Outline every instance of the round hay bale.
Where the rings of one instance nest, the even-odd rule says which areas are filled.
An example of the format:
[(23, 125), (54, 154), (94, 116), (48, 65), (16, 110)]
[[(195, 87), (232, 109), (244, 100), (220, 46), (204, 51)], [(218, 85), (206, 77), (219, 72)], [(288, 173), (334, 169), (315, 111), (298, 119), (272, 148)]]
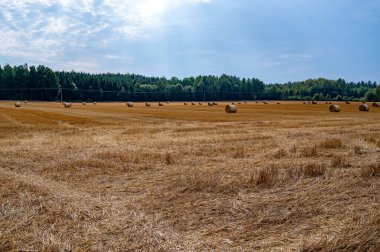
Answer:
[(24, 103), (28, 103), (27, 99), (26, 101), (25, 99)]
[(349, 101), (344, 102), (347, 104), (348, 104), (352, 103)]
[(126, 105), (129, 107), (133, 107), (135, 105), (131, 102), (127, 102)]
[(188, 105), (188, 103), (186, 102), (184, 102), (184, 105)]
[(196, 103), (195, 102), (191, 102), (192, 105), (196, 105)]
[(81, 103), (84, 105), (86, 105), (86, 102)]
[(312, 101), (312, 104), (317, 104), (317, 101)]
[(198, 105), (202, 105), (202, 102), (199, 102)]
[(260, 102), (256, 101), (256, 104)]
[(308, 100), (308, 104), (311, 104), (310, 100), (309, 102)]
[(232, 102), (232, 105), (236, 105), (236, 103), (234, 102)]
[(93, 105), (97, 105), (97, 102), (93, 102)]
[(374, 107), (380, 107), (380, 102), (373, 102), (372, 105)]
[(225, 110), (226, 113), (236, 113), (237, 111), (237, 106), (235, 105), (226, 105)]
[(158, 105), (160, 106), (164, 106), (164, 103), (163, 102), (159, 102)]
[(303, 104), (306, 104), (306, 102), (303, 102)]
[(20, 101), (16, 101), (15, 103), (15, 107), (21, 107), (21, 102)]
[(359, 111), (369, 111), (369, 106), (366, 104), (361, 104), (359, 107)]
[(332, 104), (331, 100), (329, 103), (330, 104)]
[(146, 107), (150, 107), (152, 105), (148, 102), (146, 102), (145, 105)]
[(218, 103), (214, 101), (213, 100), (213, 105), (218, 105)]
[(269, 103), (265, 101), (262, 103), (267, 104)]
[(213, 106), (214, 105), (213, 102), (208, 102), (208, 106)]
[(280, 102), (277, 102), (277, 104), (280, 104)]
[(63, 102), (64, 107), (66, 108), (70, 108), (72, 104), (68, 102)]
[(329, 111), (332, 112), (340, 112), (340, 106), (338, 105), (330, 105), (329, 107)]
[(238, 102), (239, 105), (243, 103), (239, 102)]
[(324, 103), (329, 104), (327, 101)]
[(169, 101), (167, 101), (166, 104), (169, 104)]

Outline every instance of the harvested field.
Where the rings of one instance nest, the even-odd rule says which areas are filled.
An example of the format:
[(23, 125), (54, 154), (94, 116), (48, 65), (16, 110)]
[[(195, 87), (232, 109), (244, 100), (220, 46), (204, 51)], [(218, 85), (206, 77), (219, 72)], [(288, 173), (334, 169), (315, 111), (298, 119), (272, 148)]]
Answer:
[(219, 102), (219, 106), (208, 106), (207, 102), (197, 106), (185, 106), (182, 102), (146, 107), (144, 103), (134, 103), (134, 107), (128, 107), (123, 103), (99, 103), (95, 106), (84, 106), (80, 103), (72, 103), (71, 109), (65, 109), (61, 103), (36, 102), (30, 101), (17, 109), (12, 101), (0, 101), (0, 251), (229, 251), (380, 251), (380, 108), (373, 107), (365, 114), (358, 110), (359, 103), (338, 102), (341, 113), (329, 113), (329, 104), (305, 104), (301, 102), (271, 102), (267, 104), (251, 102), (237, 105), (238, 111), (232, 114), (225, 113), (224, 106), (230, 103)]

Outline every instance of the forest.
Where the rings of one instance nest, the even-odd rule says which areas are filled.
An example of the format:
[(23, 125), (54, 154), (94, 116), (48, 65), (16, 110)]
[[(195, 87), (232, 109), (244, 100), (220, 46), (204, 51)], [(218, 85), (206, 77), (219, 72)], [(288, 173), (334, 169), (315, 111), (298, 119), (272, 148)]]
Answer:
[(27, 65), (11, 66), (7, 64), (0, 67), (0, 100), (7, 100), (82, 101), (196, 101), (219, 100), (337, 100), (380, 101), (380, 85), (371, 81), (348, 82), (343, 79), (331, 80), (324, 78), (310, 79), (303, 81), (280, 83), (266, 83), (256, 78), (242, 78), (224, 74), (220, 76), (210, 75), (206, 76), (188, 77), (182, 79), (174, 77), (168, 79), (164, 77), (151, 77), (135, 74), (105, 73), (98, 74), (70, 71), (54, 71), (50, 68), (42, 65), (36, 67)]

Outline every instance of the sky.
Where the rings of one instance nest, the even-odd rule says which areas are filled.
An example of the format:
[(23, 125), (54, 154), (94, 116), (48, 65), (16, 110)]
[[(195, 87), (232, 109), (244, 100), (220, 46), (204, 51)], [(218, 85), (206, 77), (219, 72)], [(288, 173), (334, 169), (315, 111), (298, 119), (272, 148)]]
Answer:
[(20, 65), (26, 63), (30, 65), (45, 65), (55, 70), (78, 71), (94, 73), (110, 72), (131, 73), (170, 78), (174, 76), (181, 78), (202, 75), (218, 75), (225, 74), (248, 78), (258, 78), (267, 83), (283, 83), (321, 77), (332, 79), (343, 78), (348, 81), (380, 81), (380, 0), (123, 0), (0, 0), (0, 64)]

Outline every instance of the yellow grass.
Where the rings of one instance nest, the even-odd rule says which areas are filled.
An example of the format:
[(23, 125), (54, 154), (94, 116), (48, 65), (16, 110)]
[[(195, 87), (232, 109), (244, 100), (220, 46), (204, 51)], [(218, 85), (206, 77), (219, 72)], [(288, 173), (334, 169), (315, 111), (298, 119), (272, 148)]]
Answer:
[(12, 101), (1, 101), (0, 109), (0, 251), (217, 251), (380, 251), (380, 133), (379, 129), (380, 109), (372, 107), (368, 113), (359, 112), (359, 103), (340, 103), (341, 113), (329, 113), (327, 104), (304, 104), (300, 102), (271, 102), (267, 104), (251, 102), (239, 104), (237, 114), (226, 114), (223, 107), (229, 103), (219, 102), (219, 106), (185, 106), (181, 103), (171, 103), (161, 107), (156, 104), (146, 108), (144, 103), (134, 103), (134, 108), (129, 108), (123, 103), (99, 103), (95, 106), (84, 106), (80, 103), (73, 103), (70, 109), (64, 109), (61, 103), (30, 102), (17, 109)]

